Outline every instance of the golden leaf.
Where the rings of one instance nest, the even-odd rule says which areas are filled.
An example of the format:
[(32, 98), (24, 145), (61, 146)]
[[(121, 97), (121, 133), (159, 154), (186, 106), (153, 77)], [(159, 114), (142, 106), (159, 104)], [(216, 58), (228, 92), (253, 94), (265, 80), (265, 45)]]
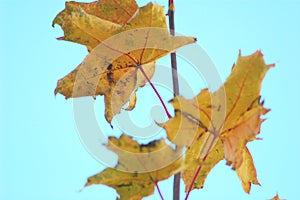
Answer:
[[(113, 35), (115, 29), (119, 28), (130, 20), (138, 10), (138, 7), (135, 0), (103, 0), (90, 3), (70, 2), (66, 2), (65, 9), (58, 14), (53, 21), (53, 26), (56, 24), (60, 25), (64, 31), (65, 36), (58, 39), (65, 40), (75, 42), (87, 46), (88, 50), (90, 51), (97, 46), (100, 42)], [(113, 30), (109, 30), (110, 27)]]
[(251, 155), (247, 147), (246, 147), (243, 152), (243, 161), (241, 166), (237, 169), (236, 168), (236, 172), (242, 183), (243, 188), (246, 193), (250, 193), (251, 185), (252, 184), (260, 185), (260, 184), (257, 178), (257, 175), (253, 160)]
[(226, 130), (220, 135), (220, 139), (221, 139), (223, 143), (223, 147), (225, 155), (225, 159), (227, 160), (227, 165), (231, 165), (233, 169), (238, 169), (242, 165), (243, 159), (243, 152), (247, 143), (247, 142), (251, 141), (256, 140), (256, 135), (259, 134), (261, 124), (264, 120), (259, 117), (265, 114), (269, 111), (267, 109), (263, 108), (261, 103), (258, 103), (258, 106), (254, 108), (253, 107), (248, 111), (242, 114), (241, 114), (240, 118), (236, 121), (236, 126)]
[[(96, 175), (89, 177), (86, 186), (89, 186), (93, 184), (104, 184), (115, 189), (120, 196), (120, 199), (125, 200), (139, 200), (146, 196), (153, 194), (157, 182), (168, 178), (186, 167), (184, 160), (181, 156), (181, 152), (174, 150), (165, 143), (164, 139), (154, 141), (145, 145), (141, 145), (130, 137), (123, 134), (119, 139), (114, 137), (109, 138), (108, 148), (118, 154), (119, 158), (117, 168), (108, 168)], [(167, 160), (171, 157), (175, 160), (173, 161)]]
[[(171, 36), (168, 31), (163, 7), (150, 3), (143, 7), (139, 8), (138, 12), (126, 23), (122, 27), (106, 20), (99, 19), (95, 16), (86, 13), (81, 9), (71, 14), (72, 18), (70, 21), (78, 27), (76, 30), (82, 30), (90, 36), (97, 39), (98, 43), (97, 47), (90, 45), (93, 49), (83, 62), (73, 71), (58, 81), (55, 93), (63, 94), (66, 98), (75, 97), (104, 95), (106, 108), (105, 117), (109, 123), (115, 114), (119, 113), (124, 104), (130, 101), (128, 109), (133, 109), (136, 101), (135, 91), (140, 87), (144, 86), (154, 73), (155, 61), (156, 60), (174, 51), (184, 45), (195, 42), (195, 38), (191, 37), (175, 36)], [(89, 38), (85, 38), (83, 33), (81, 38), (89, 42)], [(69, 32), (65, 31), (65, 34)]]
[[(179, 146), (184, 146), (188, 147), (188, 151), (194, 152), (194, 159), (202, 160), (206, 155), (210, 149), (212, 149), (208, 155), (206, 162), (200, 164), (207, 168), (205, 171), (210, 171), (222, 158), (223, 153), (228, 165), (232, 166), (233, 169), (239, 169), (238, 174), (242, 182), (245, 191), (249, 193), (251, 183), (259, 184), (256, 178), (255, 168), (252, 161), (251, 154), (247, 155), (246, 143), (256, 139), (256, 135), (259, 134), (261, 124), (264, 120), (260, 118), (270, 110), (263, 108), (263, 102), (260, 102), (260, 93), (261, 83), (266, 73), (273, 65), (266, 65), (261, 52), (258, 51), (249, 56), (243, 56), (239, 55), (237, 62), (233, 67), (230, 75), (224, 84), (216, 91), (211, 93), (206, 89), (201, 91), (197, 96), (192, 99), (188, 100), (183, 97), (175, 97), (171, 102), (175, 110), (175, 117), (171, 119), (163, 125), (166, 130), (168, 139)], [(194, 184), (192, 188), (201, 188), (203, 184), (201, 177), (197, 177), (198, 184)], [(214, 148), (209, 148), (211, 142), (206, 142), (208, 138), (214, 141), (213, 145), (222, 142), (222, 148), (219, 146), (214, 146)], [(191, 183), (192, 177), (190, 173), (185, 180), (187, 188)], [(209, 159), (211, 155), (216, 154), (216, 147), (218, 150), (218, 155), (213, 160)]]

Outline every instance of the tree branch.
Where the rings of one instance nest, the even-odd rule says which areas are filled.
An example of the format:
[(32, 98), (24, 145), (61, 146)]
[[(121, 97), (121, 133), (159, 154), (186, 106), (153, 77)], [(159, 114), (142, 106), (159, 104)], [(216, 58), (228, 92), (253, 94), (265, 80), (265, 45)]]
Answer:
[[(178, 79), (177, 66), (176, 53), (171, 53), (171, 59), (172, 73), (173, 89), (174, 97), (178, 96), (179, 94), (179, 86)], [(168, 11), (169, 21), (169, 27), (171, 35), (175, 35), (175, 28), (174, 11), (175, 9), (173, 0), (169, 0), (169, 7)], [(180, 184), (181, 174), (180, 172), (174, 175), (173, 192), (173, 200), (179, 200), (180, 198)]]
[[(174, 52), (175, 53), (171, 53), (171, 59), (172, 73), (173, 89), (174, 97), (179, 95), (179, 85), (178, 81), (177, 64), (176, 53)], [(169, 8), (168, 12), (169, 20), (169, 27), (171, 35), (175, 36), (175, 27), (174, 12), (175, 8), (174, 6), (174, 2), (173, 0), (169, 0)]]

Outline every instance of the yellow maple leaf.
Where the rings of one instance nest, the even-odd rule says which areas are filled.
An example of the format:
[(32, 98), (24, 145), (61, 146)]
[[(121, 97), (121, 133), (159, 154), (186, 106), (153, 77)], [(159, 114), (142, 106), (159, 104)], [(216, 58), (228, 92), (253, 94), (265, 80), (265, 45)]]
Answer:
[(123, 134), (120, 138), (109, 137), (109, 141), (106, 147), (110, 150), (114, 152), (118, 155), (118, 167), (115, 167), (119, 170), (129, 172), (147, 172), (156, 170), (164, 167), (177, 160), (182, 157), (182, 152), (179, 150), (174, 150), (168, 145), (166, 143), (164, 139), (158, 140), (153, 141), (146, 145), (140, 144), (129, 136)]
[(87, 46), (88, 50), (90, 51), (97, 46), (100, 42), (113, 35), (115, 29), (120, 27), (129, 21), (138, 10), (138, 7), (135, 0), (102, 0), (89, 3), (85, 3), (70, 1), (72, 2), (66, 2), (65, 9), (58, 14), (53, 21), (53, 26), (56, 24), (60, 25), (64, 31), (64, 36), (57, 39), (75, 42)]
[[(262, 102), (260, 102), (260, 93), (261, 83), (266, 73), (273, 65), (266, 65), (261, 52), (258, 51), (249, 56), (243, 56), (239, 55), (237, 62), (233, 67), (230, 75), (224, 84), (216, 91), (211, 93), (206, 89), (201, 91), (195, 98), (188, 100), (183, 97), (177, 97), (170, 101), (175, 109), (175, 117), (171, 119), (163, 125), (167, 133), (168, 139), (179, 146), (187, 146), (189, 151), (193, 152), (194, 159), (202, 160), (206, 156), (207, 152), (212, 149), (207, 158), (207, 164), (199, 163), (208, 169), (204, 171), (209, 171), (217, 163), (225, 157), (228, 166), (229, 164), (234, 169), (238, 169), (237, 174), (241, 180), (245, 192), (249, 192), (251, 184), (259, 184), (256, 176), (256, 172), (251, 155), (246, 148), (246, 144), (251, 141), (256, 139), (256, 135), (260, 133), (260, 127), (262, 122), (261, 115), (266, 114), (269, 110), (264, 108)], [(201, 188), (204, 180), (197, 176), (198, 184), (194, 184), (191, 189)], [(193, 179), (190, 173), (185, 179), (186, 186), (189, 187)], [(222, 147), (217, 145), (212, 148), (214, 144), (220, 144), (221, 141)], [(218, 149), (218, 156), (209, 156), (215, 154)], [(212, 142), (204, 142), (210, 140)]]
[[(96, 175), (89, 177), (86, 186), (89, 186), (93, 184), (103, 184), (113, 188), (116, 190), (122, 200), (139, 200), (146, 196), (153, 194), (156, 185), (158, 181), (164, 180), (175, 174), (183, 169), (187, 166), (182, 156), (180, 158), (181, 152), (174, 150), (165, 143), (164, 139), (154, 141), (145, 145), (141, 145), (130, 137), (126, 135), (122, 135), (120, 138), (110, 137), (107, 147), (119, 155), (117, 168), (108, 168)], [(165, 161), (171, 157), (176, 158), (175, 161), (169, 162)]]
[[(128, 110), (133, 109), (136, 101), (135, 91), (140, 87), (144, 86), (153, 75), (156, 60), (174, 51), (184, 45), (192, 43), (196, 41), (194, 37), (175, 36), (171, 36), (168, 31), (163, 7), (156, 4), (149, 3), (146, 6), (139, 8), (135, 15), (122, 26), (86, 13), (83, 9), (78, 8), (78, 11), (71, 13), (71, 19), (67, 18), (67, 22), (76, 24), (77, 29), (72, 29), (71, 33), (77, 37), (81, 34), (82, 30), (87, 34), (98, 41), (98, 46), (90, 45), (92, 51), (78, 67), (70, 73), (58, 81), (55, 93), (63, 94), (66, 98), (75, 97), (104, 95), (106, 108), (105, 117), (109, 123), (115, 114), (119, 113), (121, 108), (130, 100)], [(85, 38), (83, 33), (81, 39), (88, 41), (90, 37)], [(65, 18), (57, 17), (61, 20), (65, 20)], [(65, 30), (65, 34), (70, 33)], [(60, 13), (59, 16), (64, 16)]]

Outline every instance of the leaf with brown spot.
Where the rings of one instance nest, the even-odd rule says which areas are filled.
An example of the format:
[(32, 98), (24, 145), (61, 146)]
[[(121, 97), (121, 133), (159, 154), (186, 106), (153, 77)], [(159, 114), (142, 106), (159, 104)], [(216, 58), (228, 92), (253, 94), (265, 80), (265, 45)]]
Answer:
[[(147, 144), (140, 144), (136, 141), (132, 139), (133, 138), (124, 134), (119, 138), (113, 137), (109, 137), (108, 143), (106, 146), (108, 149), (114, 152), (118, 155), (118, 166), (115, 168), (121, 171), (132, 172), (140, 172), (138, 173), (153, 171), (160, 169), (167, 166), (171, 163), (173, 163), (183, 159), (181, 150), (178, 149), (174, 150), (166, 143), (164, 139), (156, 140), (151, 142)], [(176, 167), (173, 169), (176, 170)]]
[[(129, 109), (133, 109), (136, 101), (134, 92), (139, 88), (143, 86), (147, 83), (147, 79), (141, 71), (141, 67), (149, 79), (152, 77), (155, 69), (155, 61), (160, 58), (174, 51), (182, 46), (195, 42), (196, 39), (192, 37), (176, 36), (171, 36), (168, 31), (163, 7), (156, 4), (149, 3), (146, 6), (139, 8), (138, 12), (132, 17), (130, 21), (121, 26), (112, 23), (98, 18), (85, 12), (81, 8), (79, 11), (72, 14), (73, 23), (77, 24), (76, 26), (88, 33), (98, 40), (98, 44), (85, 59), (76, 69), (58, 81), (55, 93), (59, 93), (63, 95), (67, 98), (74, 97), (91, 96), (104, 95), (106, 109), (105, 116), (109, 123), (115, 115), (120, 112), (121, 108), (129, 101)], [(82, 34), (81, 39), (90, 40)]]
[[(145, 145), (141, 145), (130, 137), (123, 134), (120, 138), (110, 137), (107, 147), (119, 155), (117, 168), (108, 168), (96, 175), (89, 177), (86, 186), (89, 186), (93, 184), (103, 184), (113, 188), (116, 190), (122, 200), (139, 200), (146, 196), (153, 194), (156, 183), (166, 179), (178, 172), (187, 167), (184, 160), (181, 156), (181, 152), (174, 150), (165, 143), (164, 139), (154, 141)], [(167, 159), (170, 158), (175, 159), (172, 161)]]
[[(223, 153), (228, 165), (232, 166), (233, 169), (239, 169), (238, 174), (242, 181), (245, 192), (249, 192), (251, 183), (255, 184), (259, 184), (256, 177), (255, 167), (251, 161), (253, 159), (247, 153), (246, 144), (251, 141), (255, 140), (260, 131), (261, 124), (264, 120), (260, 117), (270, 111), (263, 107), (263, 102), (260, 101), (260, 95), (261, 83), (266, 73), (273, 65), (266, 65), (261, 52), (258, 51), (249, 56), (243, 56), (239, 55), (237, 62), (233, 67), (230, 75), (222, 86), (216, 91), (212, 93), (206, 89), (201, 91), (197, 96), (192, 99), (188, 100), (183, 97), (176, 97), (170, 101), (175, 109), (175, 116), (163, 125), (166, 130), (168, 139), (179, 146), (186, 146), (190, 151), (194, 152), (194, 159), (202, 160), (208, 152), (209, 148), (211, 142), (207, 142), (207, 137), (211, 140), (215, 137), (214, 144), (218, 144), (222, 141), (222, 148), (215, 146), (209, 153), (206, 162), (200, 164), (209, 172), (222, 158)], [(193, 189), (202, 187), (203, 181), (201, 177), (197, 177), (196, 182), (200, 184), (193, 185)], [(215, 154), (214, 148), (219, 149), (219, 156), (215, 156), (215, 160), (209, 159), (211, 154)], [(185, 181), (187, 188), (191, 183), (191, 174)], [(201, 174), (201, 170), (199, 176), (206, 177)]]
[(53, 21), (53, 27), (56, 23), (61, 26), (64, 32), (64, 36), (59, 39), (78, 43), (87, 46), (88, 50), (90, 51), (97, 46), (100, 42), (113, 35), (115, 31), (130, 20), (138, 10), (138, 7), (135, 0), (103, 0), (89, 3), (83, 3), (70, 1), (65, 3), (65, 9), (58, 14)]

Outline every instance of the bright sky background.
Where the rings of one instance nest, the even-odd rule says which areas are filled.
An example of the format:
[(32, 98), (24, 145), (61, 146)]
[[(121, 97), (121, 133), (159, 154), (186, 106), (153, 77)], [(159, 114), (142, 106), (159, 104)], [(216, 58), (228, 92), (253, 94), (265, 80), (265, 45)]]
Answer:
[[(82, 145), (78, 136), (73, 115), (72, 100), (65, 101), (61, 95), (55, 97), (53, 93), (57, 80), (72, 70), (83, 60), (87, 53), (85, 47), (74, 43), (58, 41), (54, 38), (64, 35), (59, 26), (52, 28), (51, 23), (56, 14), (64, 8), (64, 0), (44, 1), (29, 0), (21, 1), (0, 0), (0, 90), (2, 95), (0, 103), (0, 199), (7, 200), (62, 200), (115, 199), (116, 195), (113, 189), (100, 185), (89, 187), (80, 192), (88, 176), (100, 172), (104, 167), (91, 156)], [(266, 63), (276, 63), (276, 67), (270, 70), (263, 83), (262, 94), (266, 107), (273, 109), (267, 116), (268, 120), (263, 123), (260, 136), (264, 140), (251, 143), (249, 147), (254, 159), (261, 186), (254, 186), (250, 195), (245, 194), (235, 173), (222, 161), (208, 176), (203, 190), (193, 191), (190, 196), (191, 200), (206, 199), (263, 200), (270, 199), (278, 192), (281, 197), (290, 200), (299, 198), (299, 144), (300, 138), (299, 123), (300, 69), (299, 65), (300, 39), (300, 1), (235, 0), (227, 1), (198, 0), (182, 1), (176, 0), (176, 30), (183, 34), (198, 37), (198, 42), (215, 63), (223, 81), (228, 76), (240, 48), (243, 55), (248, 55), (259, 49), (264, 53)], [(171, 199), (172, 189), (172, 178), (159, 184), (166, 200)], [(97, 117), (103, 118), (103, 98), (98, 98), (95, 106)], [(141, 102), (136, 109), (139, 114), (150, 114)], [(156, 99), (151, 90), (147, 93), (140, 91), (137, 98), (142, 101), (146, 94)], [(152, 196), (145, 198), (149, 200), (160, 199), (157, 192)], [(181, 74), (185, 74), (188, 67), (179, 66)], [(169, 66), (169, 57), (159, 62)], [(195, 83), (195, 91), (203, 88), (200, 83)], [(160, 4), (166, 6), (168, 0), (156, 0)], [(163, 98), (167, 101), (171, 98), (172, 94), (164, 94)], [(138, 5), (143, 6), (148, 2), (139, 0)], [(182, 199), (184, 186), (182, 183)]]

